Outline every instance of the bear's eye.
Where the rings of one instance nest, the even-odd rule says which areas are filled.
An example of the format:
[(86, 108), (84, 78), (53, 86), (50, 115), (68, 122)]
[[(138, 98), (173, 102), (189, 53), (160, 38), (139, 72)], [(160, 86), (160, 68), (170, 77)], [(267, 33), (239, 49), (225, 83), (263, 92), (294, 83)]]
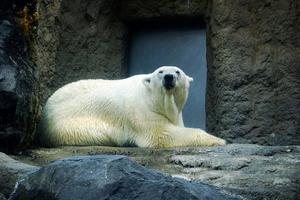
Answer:
[(176, 73), (178, 76), (180, 73), (180, 71), (177, 70)]
[(162, 70), (158, 72), (161, 74), (164, 72)]

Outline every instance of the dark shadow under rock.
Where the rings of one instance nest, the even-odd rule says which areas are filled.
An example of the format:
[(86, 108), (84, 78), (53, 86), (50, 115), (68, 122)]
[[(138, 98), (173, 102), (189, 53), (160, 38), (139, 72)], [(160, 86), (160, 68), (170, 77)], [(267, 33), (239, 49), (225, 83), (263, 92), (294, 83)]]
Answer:
[(73, 157), (56, 161), (43, 168), (36, 172), (31, 174), (19, 183), (16, 190), (11, 196), (11, 200), (24, 199), (46, 199), (50, 200), (79, 199), (91, 200), (98, 199), (141, 199), (145, 200), (166, 199), (178, 199), (182, 200), (187, 199), (217, 199), (238, 199), (227, 194), (211, 186), (202, 183), (194, 182), (190, 182), (183, 179), (175, 178), (153, 170), (148, 169), (138, 164), (125, 156), (107, 155), (100, 155), (98, 156), (87, 156)]
[(36, 74), (34, 65), (30, 62), (27, 44), (20, 26), (13, 17), (6, 17), (4, 18), (0, 16), (0, 151), (9, 152), (16, 152), (21, 147), (29, 145), (33, 138), (33, 132), (35, 128), (35, 124), (37, 119), (37, 113), (39, 108), (38, 103)]

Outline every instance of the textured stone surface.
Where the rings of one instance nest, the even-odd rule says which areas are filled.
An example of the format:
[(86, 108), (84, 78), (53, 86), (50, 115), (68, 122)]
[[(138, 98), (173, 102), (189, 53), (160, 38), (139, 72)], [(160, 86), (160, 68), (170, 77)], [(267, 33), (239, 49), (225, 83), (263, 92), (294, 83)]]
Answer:
[(207, 117), (208, 130), (219, 136), (235, 142), (266, 144), (272, 145), (293, 144), (300, 144), (300, 72), (300, 39), (299, 34), (300, 28), (299, 1), (290, 0), (270, 1), (236, 1), (232, 0), (226, 1), (219, 1), (215, 0), (210, 2), (208, 13), (208, 62)]
[(289, 199), (292, 200), (300, 197), (300, 146), (267, 146), (239, 144), (233, 144), (222, 147), (200, 148), (176, 148), (160, 149), (138, 148), (125, 148), (103, 147), (99, 146), (91, 147), (64, 147), (52, 149), (44, 149), (29, 150), (17, 158), (27, 163), (37, 165), (45, 165), (54, 160), (76, 155), (120, 154), (129, 156), (144, 166), (162, 171), (176, 177), (184, 178), (190, 180), (198, 180), (202, 182), (220, 187), (229, 192), (240, 195), (248, 199), (285, 200)]
[(162, 199), (199, 199), (204, 200), (209, 199), (213, 200), (222, 199), (236, 199), (225, 193), (216, 189), (215, 187), (200, 183), (187, 181), (183, 179), (173, 178), (156, 171), (144, 168), (133, 161), (124, 156), (101, 155), (99, 156), (89, 156), (73, 157), (56, 161), (34, 173), (31, 174), (23, 180), (19, 182), (17, 188), (9, 199), (51, 199), (55, 200), (74, 199), (84, 199), (88, 200), (101, 199), (141, 199), (145, 200)]
[[(7, 49), (7, 44), (14, 28), (11, 22), (4, 19), (0, 21), (0, 145), (2, 150), (8, 146), (8, 144), (16, 145), (20, 140), (22, 136), (21, 132), (13, 128), (14, 126), (15, 115), (17, 100), (18, 98), (16, 92), (16, 78), (17, 74), (16, 67), (11, 61), (9, 56), (6, 51)], [(14, 140), (17, 143), (12, 144)]]
[(176, 155), (171, 157), (170, 161), (183, 167), (181, 171), (180, 175), (192, 179), (200, 180), (220, 187), (225, 188), (229, 191), (242, 195), (250, 199), (296, 199), (300, 197), (299, 189), (300, 187), (300, 148), (291, 146), (289, 147), (282, 147), (278, 146), (272, 147), (253, 145), (230, 145), (225, 148), (214, 148), (201, 151), (195, 155), (191, 155), (188, 153), (181, 155)]
[(39, 18), (37, 33), (34, 46), (35, 56), (34, 60), (38, 67), (39, 79), (40, 77), (41, 90), (40, 94), (43, 102), (57, 89), (63, 85), (70, 82), (82, 79), (105, 78), (113, 79), (123, 77), (125, 77), (126, 69), (122, 67), (126, 49), (125, 42), (126, 28), (122, 22), (117, 19), (116, 1), (94, 0), (90, 1), (76, 0), (60, 0), (50, 1), (44, 0), (39, 2), (38, 10)]
[(37, 102), (36, 93), (37, 95), (36, 81), (33, 67), (28, 60), (28, 56), (26, 52), (27, 47), (19, 25), (11, 18), (0, 18), (0, 151), (13, 151), (23, 142), (32, 137), (36, 122)]
[(6, 200), (5, 196), (1, 193), (0, 194), (0, 200)]
[(130, 22), (134, 22), (146, 20), (150, 19), (150, 20), (154, 19), (169, 20), (167, 19), (179, 20), (183, 18), (195, 18), (199, 17), (204, 16), (207, 10), (208, 6), (208, 0), (184, 0), (186, 1), (180, 0), (151, 0), (147, 1), (139, 0), (126, 0), (121, 2), (120, 9), (120, 17), (125, 21)]
[(17, 181), (23, 178), (29, 173), (30, 173), (39, 169), (39, 168), (34, 166), (22, 163), (11, 158), (5, 154), (0, 152), (0, 199), (2, 200), (1, 197), (1, 193), (8, 198), (10, 194), (13, 190)]

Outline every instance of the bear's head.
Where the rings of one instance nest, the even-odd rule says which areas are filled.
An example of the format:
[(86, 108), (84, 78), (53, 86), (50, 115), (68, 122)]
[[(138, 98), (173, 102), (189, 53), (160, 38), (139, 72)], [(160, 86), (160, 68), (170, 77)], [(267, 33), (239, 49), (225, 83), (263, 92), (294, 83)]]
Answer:
[(168, 93), (172, 93), (176, 91), (176, 89), (181, 89), (188, 90), (190, 83), (194, 80), (183, 72), (180, 68), (173, 66), (162, 66), (157, 69), (151, 74), (148, 75), (143, 81), (146, 87), (151, 88), (149, 89), (155, 90), (159, 89), (159, 90), (163, 89), (164, 90)]
[[(190, 84), (194, 79), (185, 74), (182, 70), (177, 67), (173, 66), (162, 66), (156, 70), (152, 73), (145, 76), (143, 82), (146, 87), (152, 95), (151, 96), (152, 102), (156, 107), (155, 109), (159, 110), (159, 112), (163, 112), (165, 116), (168, 116), (168, 120), (177, 115), (173, 113), (179, 114), (182, 110), (188, 97), (188, 92)], [(176, 105), (176, 109), (174, 106), (171, 105)], [(172, 121), (178, 121), (177, 119)]]

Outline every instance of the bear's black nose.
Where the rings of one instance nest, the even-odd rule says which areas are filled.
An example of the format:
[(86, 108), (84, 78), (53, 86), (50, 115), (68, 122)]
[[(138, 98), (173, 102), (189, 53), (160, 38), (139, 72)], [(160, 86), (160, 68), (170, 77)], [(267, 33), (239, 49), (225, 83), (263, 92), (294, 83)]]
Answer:
[(174, 76), (171, 74), (166, 74), (164, 77), (165, 81), (168, 82), (173, 82)]
[(171, 74), (166, 74), (164, 77), (164, 79), (163, 84), (165, 88), (169, 90), (175, 87), (175, 83), (174, 79), (175, 80), (173, 75)]

